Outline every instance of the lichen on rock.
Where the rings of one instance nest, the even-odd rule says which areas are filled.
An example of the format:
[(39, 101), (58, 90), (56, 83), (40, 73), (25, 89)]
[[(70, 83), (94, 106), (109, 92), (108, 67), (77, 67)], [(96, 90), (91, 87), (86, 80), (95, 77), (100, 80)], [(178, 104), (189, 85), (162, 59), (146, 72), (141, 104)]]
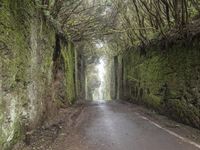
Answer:
[(55, 42), (55, 31), (44, 18), (41, 12), (31, 0), (16, 0), (12, 1), (2, 0), (0, 6), (0, 59), (1, 68), (0, 77), (0, 126), (0, 149), (9, 149), (17, 142), (24, 137), (25, 133), (28, 132), (44, 122), (44, 118), (49, 119), (47, 118), (54, 115), (57, 107), (54, 101), (54, 95), (52, 95), (53, 69), (53, 54)]
[(147, 52), (146, 56), (141, 55), (139, 51), (135, 50), (130, 51), (129, 54), (124, 57), (125, 65), (125, 73), (127, 77), (126, 79), (128, 83), (128, 90), (127, 94), (132, 101), (136, 103), (143, 104), (168, 116), (176, 120), (186, 124), (191, 125), (197, 128), (200, 128), (200, 99), (199, 94), (200, 84), (200, 66), (200, 55), (199, 44), (195, 44), (187, 47), (180, 45), (174, 46), (165, 51), (159, 50), (159, 48), (154, 46), (147, 48)]

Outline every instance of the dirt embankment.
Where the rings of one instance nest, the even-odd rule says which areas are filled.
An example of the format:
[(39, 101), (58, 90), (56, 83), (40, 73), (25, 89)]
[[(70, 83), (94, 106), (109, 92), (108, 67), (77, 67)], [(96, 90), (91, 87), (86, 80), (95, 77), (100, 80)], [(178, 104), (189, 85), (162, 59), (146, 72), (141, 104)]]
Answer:
[[(55, 143), (59, 142), (57, 141), (61, 142), (60, 139), (70, 139), (72, 132), (73, 129), (79, 126), (82, 121), (84, 117), (84, 106), (82, 105), (78, 105), (73, 107), (65, 109), (61, 109), (57, 117), (45, 123), (42, 127), (30, 132), (26, 133), (26, 135), (23, 141), (15, 146), (14, 150), (51, 150), (53, 145), (60, 145)], [(72, 143), (65, 143), (68, 144), (74, 144)]]

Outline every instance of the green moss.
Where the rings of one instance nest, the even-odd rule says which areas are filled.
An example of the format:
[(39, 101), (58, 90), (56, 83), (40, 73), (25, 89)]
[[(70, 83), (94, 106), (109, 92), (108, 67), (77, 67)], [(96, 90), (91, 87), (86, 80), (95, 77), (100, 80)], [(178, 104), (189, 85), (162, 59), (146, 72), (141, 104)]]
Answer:
[(160, 111), (161, 107), (161, 98), (152, 94), (148, 95), (145, 95), (143, 100), (145, 105), (149, 108), (156, 109), (154, 110)]
[[(196, 124), (200, 124), (198, 117), (200, 107), (199, 103), (200, 93), (199, 94), (200, 86), (200, 53), (199, 44), (194, 44), (194, 47), (176, 46), (173, 47), (164, 52), (156, 50), (154, 47), (147, 49), (147, 53), (146, 56), (141, 56), (139, 51), (133, 50), (129, 52), (129, 54), (124, 57), (125, 67), (125, 72), (129, 88), (130, 94), (134, 102), (140, 103), (159, 111), (167, 114), (173, 118), (184, 123), (192, 125), (199, 128), (200, 127)], [(165, 109), (168, 105), (173, 109), (169, 112)], [(143, 90), (141, 95), (141, 89)]]
[(72, 44), (72, 43), (69, 42), (66, 47), (65, 45), (64, 45), (61, 51), (63, 59), (64, 59), (65, 73), (65, 79), (66, 93), (67, 99), (70, 104), (74, 104), (73, 103), (75, 100), (75, 83), (74, 79), (75, 81), (74, 71), (75, 67), (74, 66), (75, 62), (74, 61), (75, 57), (74, 59), (74, 48)]
[(176, 99), (168, 99), (164, 106), (165, 112), (166, 112), (168, 116), (172, 117), (172, 118), (184, 123), (191, 125), (197, 128), (200, 128), (200, 113), (199, 109), (198, 109), (194, 106), (190, 104), (180, 100)]
[(11, 150), (14, 144), (16, 144), (22, 137), (22, 132), (23, 134), (21, 126), (22, 125), (18, 122), (20, 121), (16, 121), (13, 125), (13, 129), (12, 133), (13, 131), (13, 136), (11, 140), (12, 141), (4, 141), (6, 140), (0, 141), (3, 143), (0, 143), (2, 145), (2, 149), (5, 150)]
[(11, 12), (11, 16), (15, 23), (15, 28), (16, 28), (22, 31), (27, 31), (25, 30), (29, 27), (30, 21), (31, 16), (32, 18), (33, 12), (37, 12), (34, 5), (34, 2), (29, 0), (7, 0), (8, 8), (10, 9), (9, 11)]
[[(31, 122), (33, 127), (40, 123), (44, 111), (46, 111), (47, 104), (51, 99), (50, 95), (51, 91), (52, 77), (52, 65), (53, 45), (55, 42), (55, 31), (50, 27), (46, 23), (43, 19), (42, 16), (36, 8), (31, 0), (3, 0), (0, 10), (0, 63), (2, 63), (0, 75), (2, 82), (2, 89), (0, 103), (0, 126), (7, 125), (9, 127), (2, 129), (0, 127), (0, 149), (9, 149), (13, 145), (20, 140), (23, 135), (22, 125)], [(13, 102), (15, 102), (15, 114), (9, 123), (9, 119), (12, 114), (10, 107)], [(7, 142), (8, 138), (13, 132), (13, 137)], [(47, 100), (45, 98), (49, 96)]]

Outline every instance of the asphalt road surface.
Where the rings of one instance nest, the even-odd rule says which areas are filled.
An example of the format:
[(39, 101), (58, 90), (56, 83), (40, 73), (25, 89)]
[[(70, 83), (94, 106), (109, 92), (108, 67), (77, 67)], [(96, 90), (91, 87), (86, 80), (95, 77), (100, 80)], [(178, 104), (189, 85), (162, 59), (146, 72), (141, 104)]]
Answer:
[[(185, 132), (184, 130), (175, 131), (171, 128), (166, 127), (163, 122), (158, 120), (152, 121), (153, 120), (151, 116), (145, 115), (142, 111), (137, 109), (138, 106), (133, 105), (129, 104), (125, 104), (114, 102), (109, 103), (97, 104), (90, 103), (78, 105), (70, 110), (68, 109), (66, 110), (67, 112), (60, 116), (58, 116), (60, 120), (58, 125), (55, 125), (47, 129), (38, 131), (38, 135), (37, 133), (30, 138), (31, 145), (27, 146), (22, 146), (22, 148), (17, 148), (17, 150), (200, 150), (200, 145), (184, 137), (190, 137), (194, 132), (192, 128), (188, 127), (190, 129)], [(198, 136), (200, 132), (194, 129)], [(168, 119), (166, 123), (170, 123)], [(179, 129), (182, 127), (178, 127)]]
[(93, 146), (94, 150), (196, 150), (200, 149), (200, 146), (196, 143), (184, 138), (173, 132), (167, 129), (163, 128), (158, 124), (154, 122), (134, 111), (129, 107), (123, 104), (116, 103), (111, 105), (106, 104), (96, 105), (88, 107), (85, 111), (89, 114), (88, 119), (85, 120), (81, 127), (82, 133), (87, 140), (88, 144)]

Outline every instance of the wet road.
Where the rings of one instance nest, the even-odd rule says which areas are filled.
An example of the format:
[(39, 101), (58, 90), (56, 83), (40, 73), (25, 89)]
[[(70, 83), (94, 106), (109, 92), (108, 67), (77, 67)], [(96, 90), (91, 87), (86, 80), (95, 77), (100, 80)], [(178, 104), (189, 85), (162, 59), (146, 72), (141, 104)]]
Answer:
[(88, 115), (87, 119), (83, 122), (80, 129), (79, 129), (81, 133), (86, 140), (88, 145), (92, 145), (93, 149), (98, 150), (199, 150), (199, 145), (181, 137), (173, 132), (161, 127), (161, 126), (152, 122), (135, 111), (128, 106), (123, 104), (116, 103), (111, 105), (105, 104), (88, 106), (85, 111)]

